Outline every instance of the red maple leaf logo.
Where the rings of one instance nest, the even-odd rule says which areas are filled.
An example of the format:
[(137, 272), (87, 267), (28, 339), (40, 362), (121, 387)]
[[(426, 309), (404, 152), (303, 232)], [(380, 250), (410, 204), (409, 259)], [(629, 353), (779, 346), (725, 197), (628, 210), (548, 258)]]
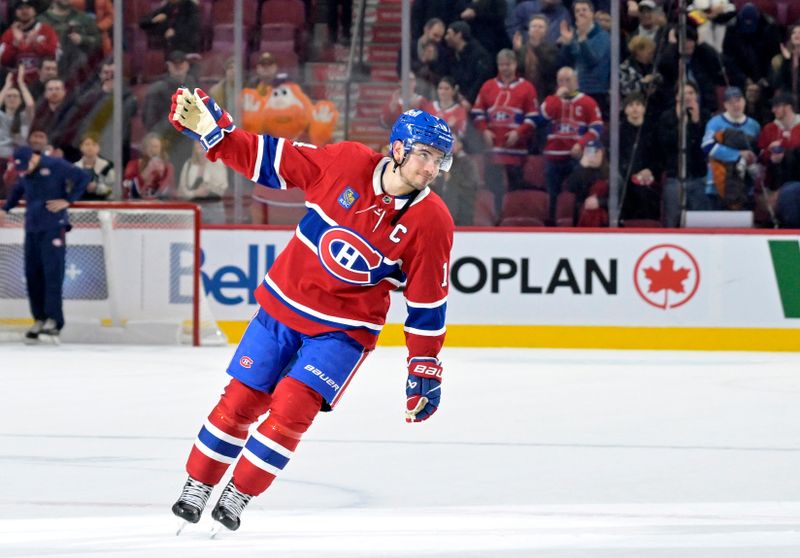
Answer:
[[(647, 292), (656, 293), (662, 290), (668, 291), (670, 290), (676, 293), (685, 293), (683, 283), (688, 277), (690, 269), (686, 268), (674, 269), (674, 261), (666, 251), (659, 263), (659, 268), (648, 267), (643, 270), (646, 277), (651, 282)], [(669, 294), (665, 291), (665, 295)]]

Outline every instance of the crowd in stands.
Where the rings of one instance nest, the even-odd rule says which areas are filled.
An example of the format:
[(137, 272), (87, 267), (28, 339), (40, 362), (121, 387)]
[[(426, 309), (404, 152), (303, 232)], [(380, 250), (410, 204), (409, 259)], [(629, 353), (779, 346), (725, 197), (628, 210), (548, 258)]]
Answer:
[[(516, 224), (578, 226), (608, 226), (609, 183), (608, 160), (611, 61), (610, 2), (594, 0), (447, 1), (415, 0), (412, 9), (412, 65), (417, 93), (409, 106), (427, 107), (457, 125), (465, 150), (480, 168), (481, 182), (466, 181), (462, 190), (475, 204), (475, 212), (451, 209), (465, 218), (456, 224)], [(797, 95), (800, 52), (800, 10), (787, 3), (778, 12), (777, 3), (722, 0), (696, 0), (689, 5), (686, 52), (688, 82), (683, 95), (688, 124), (685, 180), (680, 180), (678, 155), (680, 104), (678, 93), (678, 2), (671, 0), (629, 0), (622, 3), (622, 36), (619, 68), (621, 115), (619, 155), (619, 215), (622, 226), (680, 226), (682, 209), (702, 211), (752, 211), (756, 226), (799, 227), (800, 153)], [(522, 221), (511, 200), (519, 190), (542, 191), (546, 196), (526, 196), (526, 202), (545, 206), (528, 210)], [(383, 122), (403, 108), (395, 98), (392, 111), (384, 113)], [(437, 97), (440, 82), (445, 83), (444, 98)], [(461, 110), (470, 115), (464, 127)], [(459, 188), (451, 178), (447, 182), (450, 189)], [(447, 85), (455, 84), (455, 97)]]
[[(609, 124), (611, 71), (620, 72), (619, 215), (623, 226), (680, 226), (683, 210), (753, 211), (756, 226), (800, 227), (800, 90), (800, 9), (774, 10), (775, 1), (694, 0), (690, 5), (685, 55), (688, 79), (681, 102), (678, 93), (677, 0), (627, 0), (622, 3), (620, 68), (611, 68), (610, 0), (413, 0), (410, 98), (404, 102), (398, 89), (379, 114), (385, 128), (406, 108), (421, 108), (445, 118), (458, 136), (453, 169), (435, 182), (459, 225), (607, 226), (609, 222)], [(300, 3), (301, 14), (286, 8), (276, 21), (264, 5), (279, 0), (245, 0), (246, 82), (243, 92), (234, 90), (232, 0), (144, 0), (125, 2), (122, 195), (124, 199), (186, 199), (202, 204), (206, 222), (225, 222), (231, 175), (206, 160), (165, 119), (175, 88), (203, 86), (225, 107), (239, 106), (243, 128), (321, 144), (331, 141), (339, 120), (337, 106), (326, 100), (314, 102), (303, 89), (299, 65), (308, 55), (308, 15), (317, 3)], [(85, 199), (110, 199), (116, 175), (112, 165), (114, 64), (111, 56), (112, 0), (11, 0), (0, 3), (0, 67), (0, 159), (6, 160), (15, 146), (25, 143), (78, 164), (94, 177)], [(352, 1), (330, 1), (325, 8), (330, 42), (346, 45), (351, 41)], [(680, 180), (678, 142), (681, 104), (688, 122), (685, 180)], [(16, 180), (12, 165), (3, 173), (0, 194)]]

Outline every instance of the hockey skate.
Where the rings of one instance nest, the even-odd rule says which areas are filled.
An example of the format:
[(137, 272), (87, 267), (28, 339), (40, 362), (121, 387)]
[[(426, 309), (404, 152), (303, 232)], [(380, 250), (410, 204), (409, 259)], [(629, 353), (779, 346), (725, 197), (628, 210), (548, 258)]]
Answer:
[(39, 336), (43, 329), (45, 322), (41, 320), (36, 320), (32, 327), (25, 333), (24, 340), (25, 344), (35, 344), (39, 342)]
[(38, 335), (38, 339), (43, 342), (58, 345), (60, 344), (60, 330), (58, 329), (54, 320), (48, 318), (44, 323)]
[(213, 489), (213, 485), (207, 485), (196, 480), (189, 476), (179, 498), (172, 507), (173, 514), (183, 520), (175, 535), (179, 535), (185, 526), (189, 523), (195, 524), (199, 521), (208, 499)]
[(238, 530), (240, 523), (240, 517), (242, 512), (252, 498), (252, 496), (243, 493), (238, 490), (231, 479), (225, 488), (212, 512), (212, 517), (215, 521), (211, 535), (212, 539), (220, 530), (221, 525), (232, 531)]

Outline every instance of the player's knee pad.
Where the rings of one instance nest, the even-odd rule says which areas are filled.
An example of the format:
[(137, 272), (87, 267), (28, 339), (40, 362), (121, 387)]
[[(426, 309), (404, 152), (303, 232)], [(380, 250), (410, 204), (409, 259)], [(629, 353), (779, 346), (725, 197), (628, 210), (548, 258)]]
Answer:
[(227, 427), (246, 431), (255, 420), (269, 409), (271, 401), (271, 395), (252, 388), (233, 378), (226, 387), (220, 400), (209, 417), (212, 423), (221, 428)]
[(291, 377), (285, 377), (278, 384), (272, 396), (272, 401), (269, 418), (259, 427), (259, 431), (271, 438), (279, 437), (284, 445), (293, 447), (297, 445), (302, 434), (307, 431), (322, 406), (322, 396), (307, 385)]

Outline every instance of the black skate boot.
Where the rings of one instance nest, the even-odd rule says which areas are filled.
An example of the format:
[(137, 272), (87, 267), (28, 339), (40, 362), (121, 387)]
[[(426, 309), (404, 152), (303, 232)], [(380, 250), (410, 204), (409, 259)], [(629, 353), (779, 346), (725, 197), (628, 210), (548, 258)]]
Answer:
[(25, 344), (31, 344), (35, 343), (39, 341), (39, 335), (42, 331), (44, 326), (44, 321), (40, 320), (36, 320), (33, 325), (25, 334)]
[(48, 318), (44, 323), (38, 335), (39, 340), (51, 343), (51, 344), (59, 345), (59, 336), (60, 332), (54, 320)]
[(242, 512), (253, 496), (242, 493), (235, 487), (232, 478), (225, 488), (212, 512), (212, 518), (217, 522), (221, 524), (229, 530), (234, 531), (238, 529), (240, 525), (240, 517)]
[[(189, 523), (196, 523), (199, 521), (208, 499), (213, 489), (213, 486), (202, 483), (190, 477), (188, 477), (181, 494), (179, 498), (172, 507), (173, 514)], [(179, 534), (184, 525), (183, 523), (176, 534)]]

